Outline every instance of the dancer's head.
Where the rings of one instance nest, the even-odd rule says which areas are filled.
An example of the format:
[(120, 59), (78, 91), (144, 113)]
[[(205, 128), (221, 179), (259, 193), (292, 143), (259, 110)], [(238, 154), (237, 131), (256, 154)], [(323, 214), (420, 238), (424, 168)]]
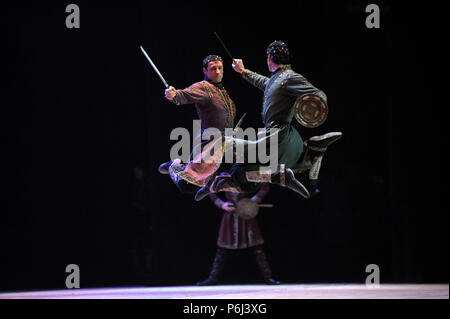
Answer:
[(268, 45), (266, 52), (267, 56), (267, 64), (270, 72), (272, 72), (279, 68), (280, 65), (290, 64), (291, 57), (290, 52), (288, 46), (284, 42), (280, 41), (274, 41)]
[(215, 83), (219, 83), (222, 81), (223, 77), (223, 60), (220, 56), (216, 55), (208, 55), (203, 61), (203, 72), (206, 78)]

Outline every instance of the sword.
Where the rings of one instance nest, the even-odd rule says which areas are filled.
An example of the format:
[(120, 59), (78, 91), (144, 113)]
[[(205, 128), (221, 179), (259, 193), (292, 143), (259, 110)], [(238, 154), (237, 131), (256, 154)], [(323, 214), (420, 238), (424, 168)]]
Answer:
[(246, 116), (246, 113), (244, 113), (238, 122), (233, 131), (236, 132), (238, 128), (240, 128), (241, 125), (245, 116)]
[[(257, 206), (260, 208), (272, 208), (275, 206), (272, 204), (258, 204)], [(232, 207), (236, 207), (236, 205), (234, 204), (232, 204), (228, 206)]]
[[(140, 46), (140, 48), (144, 55), (147, 59), (163, 83), (166, 88), (166, 89), (170, 87), (156, 66), (146, 52), (142, 46)], [(176, 104), (178, 104), (176, 97), (175, 95), (174, 99), (173, 99)]]
[(234, 59), (233, 57), (225, 45), (222, 40), (216, 32), (214, 32), (214, 34), (217, 38), (227, 53), (232, 60)]

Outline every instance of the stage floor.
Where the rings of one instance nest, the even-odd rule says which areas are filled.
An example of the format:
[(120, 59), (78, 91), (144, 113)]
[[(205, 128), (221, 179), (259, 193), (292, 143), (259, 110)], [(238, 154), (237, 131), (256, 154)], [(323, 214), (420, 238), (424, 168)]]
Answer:
[(75, 289), (0, 293), (0, 299), (188, 299), (307, 299), (449, 299), (449, 284), (381, 284), (379, 288), (369, 288), (364, 285), (350, 284), (311, 284), (305, 285), (293, 284), (276, 286), (258, 285), (231, 285), (200, 287), (192, 286), (158, 287), (131, 287)]

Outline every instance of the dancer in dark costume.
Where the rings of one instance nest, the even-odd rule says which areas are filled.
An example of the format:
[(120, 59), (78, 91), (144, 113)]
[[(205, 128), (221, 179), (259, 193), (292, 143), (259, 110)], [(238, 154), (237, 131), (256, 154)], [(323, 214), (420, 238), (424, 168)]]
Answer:
[[(217, 194), (210, 194), (209, 196), (216, 206), (224, 211), (221, 222), (217, 243), (218, 246), (212, 267), (209, 276), (206, 280), (196, 283), (200, 286), (213, 285), (218, 284), (221, 278), (228, 257), (238, 250), (245, 250), (252, 253), (255, 257), (256, 263), (266, 284), (271, 285), (277, 285), (281, 283), (272, 278), (272, 272), (263, 248), (264, 241), (258, 224), (256, 218), (245, 219), (235, 214), (235, 206), (238, 201), (244, 198), (248, 198), (246, 194), (238, 193), (224, 192), (226, 201), (222, 200)], [(259, 185), (259, 191), (250, 199), (256, 203), (260, 203), (266, 196), (270, 189), (268, 184), (263, 183)]]

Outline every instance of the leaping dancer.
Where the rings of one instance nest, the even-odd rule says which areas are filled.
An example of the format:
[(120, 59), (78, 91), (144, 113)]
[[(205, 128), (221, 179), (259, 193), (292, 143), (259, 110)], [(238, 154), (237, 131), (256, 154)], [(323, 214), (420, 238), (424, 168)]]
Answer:
[[(297, 185), (297, 193), (307, 198), (318, 193), (318, 177), (323, 157), (328, 147), (342, 136), (342, 132), (333, 132), (311, 138), (304, 143), (300, 135), (291, 122), (294, 117), (305, 127), (316, 127), (322, 124), (328, 115), (327, 98), (324, 92), (316, 88), (301, 75), (293, 71), (291, 67), (291, 55), (288, 47), (283, 41), (274, 41), (268, 45), (266, 52), (268, 69), (272, 73), (270, 78), (261, 75), (246, 69), (241, 59), (233, 59), (232, 67), (237, 72), (241, 74), (243, 78), (264, 92), (262, 111), (262, 119), (266, 130), (274, 129), (278, 131), (278, 168), (277, 172), (269, 171), (252, 170), (242, 164), (243, 169), (236, 169), (232, 177), (236, 184), (242, 184), (250, 182), (260, 183), (265, 182), (279, 183), (292, 189), (296, 190), (292, 185)], [(210, 186), (206, 185), (197, 193), (196, 200), (201, 199), (209, 193), (215, 193), (224, 191), (220, 180)], [(308, 171), (308, 190), (301, 190), (302, 185), (295, 179), (294, 172), (300, 173)], [(234, 140), (233, 144), (245, 143), (245, 141)], [(224, 45), (219, 37), (219, 41)]]
[[(199, 147), (201, 151), (192, 153), (190, 162), (184, 164), (177, 160), (164, 163), (159, 167), (159, 173), (168, 174), (182, 192), (196, 192), (195, 200), (200, 200), (210, 193), (225, 191), (232, 192), (245, 192), (245, 185), (264, 182), (276, 184), (291, 189), (303, 198), (310, 198), (309, 190), (295, 178), (294, 172), (309, 170), (310, 190), (317, 191), (317, 179), (323, 154), (329, 145), (343, 135), (339, 131), (312, 138), (308, 141), (308, 157), (303, 153), (303, 141), (291, 123), (294, 113), (294, 104), (298, 98), (313, 95), (320, 98), (326, 106), (326, 97), (323, 92), (315, 88), (300, 75), (292, 71), (286, 60), (290, 58), (287, 46), (283, 43), (276, 42), (271, 44), (267, 50), (269, 70), (274, 73), (270, 79), (245, 69), (241, 59), (233, 59), (233, 68), (254, 85), (265, 91), (263, 106), (263, 121), (267, 130), (275, 129), (278, 138), (278, 166), (276, 170), (262, 172), (246, 165), (237, 164), (231, 169), (221, 164), (227, 144), (232, 147), (241, 144), (248, 148), (249, 144), (259, 145), (266, 138), (255, 141), (246, 141), (224, 135), (213, 143), (222, 143), (222, 147), (214, 148), (215, 152), (206, 162), (202, 160), (207, 153), (211, 153), (211, 140), (201, 142), (194, 146), (194, 150)], [(204, 80), (196, 83), (183, 90), (177, 90), (173, 87), (166, 85), (165, 98), (177, 105), (188, 104), (195, 104), (201, 123), (202, 131), (212, 126), (223, 132), (227, 128), (233, 127), (236, 110), (235, 105), (222, 85), (223, 71), (223, 59), (216, 55), (208, 55), (203, 62)], [(193, 158), (192, 154), (199, 154), (200, 158)], [(209, 148), (205, 150), (201, 148), (207, 144)], [(303, 109), (305, 104), (297, 103)]]
[[(203, 61), (204, 80), (193, 84), (182, 90), (178, 90), (168, 85), (152, 62), (151, 63), (162, 80), (166, 87), (165, 98), (177, 105), (195, 104), (198, 116), (201, 122), (201, 135), (206, 128), (214, 127), (224, 133), (227, 128), (233, 128), (236, 111), (236, 106), (228, 94), (222, 83), (223, 75), (223, 59), (217, 55), (208, 55)], [(208, 189), (216, 182), (220, 181), (220, 189), (233, 192), (243, 192), (242, 188), (235, 184), (233, 180), (225, 177), (230, 177), (230, 173), (224, 172), (230, 168), (222, 164), (222, 159), (224, 155), (226, 142), (232, 145), (232, 141), (226, 141), (225, 134), (223, 139), (209, 140), (203, 140), (197, 136), (198, 143), (192, 148), (191, 159), (188, 163), (182, 163), (179, 159), (161, 164), (159, 168), (160, 173), (169, 175), (181, 192), (186, 193), (194, 193), (199, 189), (203, 191), (195, 196), (198, 201), (208, 194), (203, 194), (204, 186)], [(289, 187), (303, 196), (307, 193), (306, 188), (294, 178), (288, 178), (284, 186)], [(222, 147), (212, 147), (217, 143), (223, 143)], [(281, 185), (279, 181), (274, 180), (273, 183)], [(211, 157), (211, 150), (215, 151)], [(198, 154), (196, 158), (193, 157)]]

